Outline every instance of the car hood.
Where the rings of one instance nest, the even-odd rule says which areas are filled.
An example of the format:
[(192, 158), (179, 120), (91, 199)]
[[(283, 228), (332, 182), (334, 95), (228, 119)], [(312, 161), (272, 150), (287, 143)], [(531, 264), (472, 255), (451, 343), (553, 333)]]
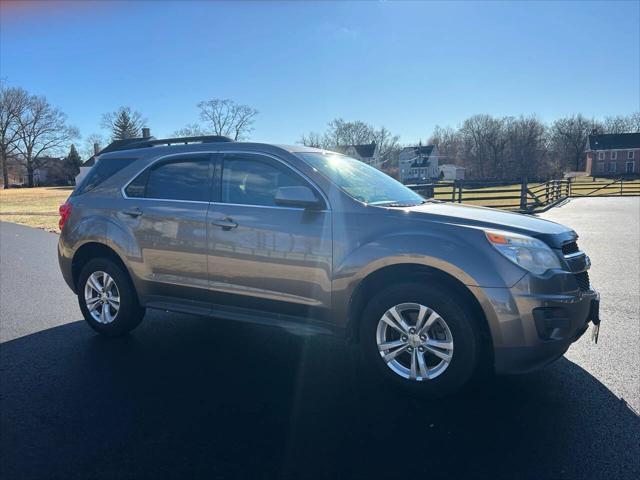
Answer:
[(412, 216), (425, 220), (490, 229), (504, 230), (523, 234), (538, 238), (554, 248), (558, 248), (565, 242), (574, 240), (578, 237), (573, 230), (563, 225), (530, 215), (520, 214), (497, 209), (439, 202), (429, 202), (424, 204), (404, 209)]

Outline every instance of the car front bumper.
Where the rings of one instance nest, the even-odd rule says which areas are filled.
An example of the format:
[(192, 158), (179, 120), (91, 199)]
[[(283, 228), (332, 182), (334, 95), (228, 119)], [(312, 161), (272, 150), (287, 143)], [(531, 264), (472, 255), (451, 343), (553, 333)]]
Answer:
[(588, 329), (591, 322), (599, 327), (599, 294), (591, 288), (585, 291), (575, 290), (565, 294), (535, 293), (535, 284), (525, 280), (512, 289), (482, 289), (482, 305), (490, 327), (494, 350), (494, 369), (497, 374), (511, 374), (524, 373), (535, 370), (555, 360), (564, 354), (572, 343), (578, 340)]

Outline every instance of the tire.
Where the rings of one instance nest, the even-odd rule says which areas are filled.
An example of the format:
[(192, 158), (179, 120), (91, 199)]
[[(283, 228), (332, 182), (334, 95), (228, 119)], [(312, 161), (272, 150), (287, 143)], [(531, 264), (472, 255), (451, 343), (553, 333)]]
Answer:
[[(136, 292), (128, 274), (119, 265), (107, 258), (96, 258), (88, 262), (83, 268), (80, 274), (77, 288), (79, 305), (83, 315), (90, 327), (100, 334), (111, 337), (124, 336), (138, 326), (144, 317), (145, 309), (139, 305)], [(106, 278), (109, 291), (102, 296), (96, 287), (102, 287)], [(87, 287), (90, 277), (94, 287)], [(87, 300), (87, 294), (94, 300)], [(115, 299), (119, 297), (119, 306)], [(91, 304), (94, 308), (90, 308), (87, 304)]]
[[(480, 328), (455, 293), (440, 286), (430, 285), (426, 283), (403, 283), (386, 288), (371, 299), (364, 309), (360, 324), (360, 344), (366, 368), (372, 370), (385, 382), (404, 390), (410, 394), (426, 398), (438, 398), (458, 392), (470, 383), (480, 363), (482, 349)], [(403, 336), (399, 329), (382, 320), (383, 315), (391, 319), (396, 326), (401, 326), (390, 310), (393, 306), (405, 322), (405, 327), (416, 326), (419, 313), (424, 312), (421, 331)], [(383, 348), (394, 345), (390, 349)], [(424, 311), (420, 306), (427, 307)], [(407, 349), (398, 353), (403, 348)]]

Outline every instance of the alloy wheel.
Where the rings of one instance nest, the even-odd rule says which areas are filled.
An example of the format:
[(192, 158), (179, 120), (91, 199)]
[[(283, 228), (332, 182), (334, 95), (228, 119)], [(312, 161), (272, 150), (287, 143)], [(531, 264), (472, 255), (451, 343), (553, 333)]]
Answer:
[(118, 288), (115, 281), (108, 273), (101, 271), (96, 271), (89, 276), (85, 285), (84, 294), (86, 307), (93, 319), (99, 323), (104, 324), (112, 323), (117, 317), (120, 307), (120, 297)]
[(422, 381), (434, 379), (443, 373), (449, 366), (453, 356), (454, 347), (452, 334), (446, 322), (439, 314), (429, 307), (416, 303), (404, 303), (393, 306), (384, 313), (377, 324), (376, 339), (379, 352), (386, 365), (397, 374), (406, 379), (414, 381)]

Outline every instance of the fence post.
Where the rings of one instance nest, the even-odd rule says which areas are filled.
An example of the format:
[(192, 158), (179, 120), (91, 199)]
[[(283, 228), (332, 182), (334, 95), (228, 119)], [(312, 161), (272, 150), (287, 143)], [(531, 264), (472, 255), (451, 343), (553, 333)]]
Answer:
[(621, 176), (620, 181), (620, 196), (623, 196), (623, 179)]
[(550, 197), (549, 199), (550, 193), (550, 182), (548, 181), (546, 182), (545, 183), (545, 203), (548, 204), (550, 203)]
[(455, 203), (456, 191), (457, 180), (453, 180), (452, 188), (451, 201), (453, 203)]
[(461, 203), (462, 201), (462, 194), (463, 184), (463, 180), (459, 180), (458, 187), (458, 203)]
[(569, 197), (569, 199), (572, 195), (572, 177), (570, 177), (568, 178), (567, 191), (567, 197)]
[(526, 177), (522, 177), (521, 182), (520, 203), (520, 210), (526, 210), (527, 208), (527, 179)]

